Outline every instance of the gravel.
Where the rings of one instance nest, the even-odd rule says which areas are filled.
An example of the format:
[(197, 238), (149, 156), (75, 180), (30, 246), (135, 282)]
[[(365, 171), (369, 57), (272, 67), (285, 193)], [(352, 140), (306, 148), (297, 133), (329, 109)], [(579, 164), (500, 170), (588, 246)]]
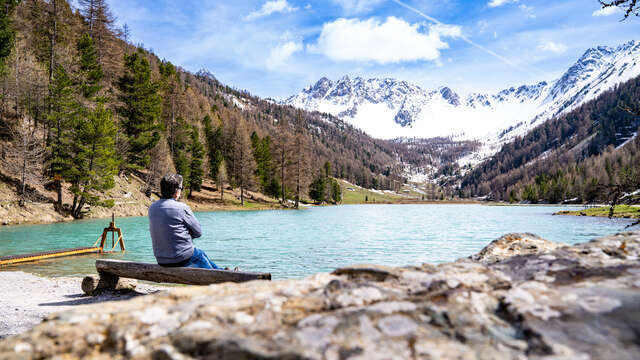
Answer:
[(67, 310), (86, 304), (92, 304), (100, 302), (126, 300), (133, 297), (169, 289), (164, 287), (138, 283), (135, 292), (105, 292), (97, 296), (87, 296), (82, 292), (81, 287), (82, 278), (66, 277), (46, 278), (19, 271), (0, 271), (0, 339), (27, 331), (39, 323), (50, 314)]

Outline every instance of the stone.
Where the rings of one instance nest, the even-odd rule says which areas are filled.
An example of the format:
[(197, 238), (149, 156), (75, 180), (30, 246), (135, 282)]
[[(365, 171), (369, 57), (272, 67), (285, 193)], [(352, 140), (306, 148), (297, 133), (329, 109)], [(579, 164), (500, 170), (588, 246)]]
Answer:
[(640, 323), (640, 232), (625, 232), (571, 246), (549, 242), (531, 234), (509, 234), (491, 243), (477, 255), (451, 263), (394, 268), (371, 265), (355, 265), (297, 280), (259, 281), (237, 284), (227, 283), (201, 287), (183, 287), (126, 301), (107, 302), (81, 307), (54, 315), (28, 332), (0, 341), (0, 359), (60, 358), (81, 359), (131, 358), (140, 359), (181, 359), (204, 358), (227, 359), (596, 359), (638, 359), (640, 348), (637, 336)]

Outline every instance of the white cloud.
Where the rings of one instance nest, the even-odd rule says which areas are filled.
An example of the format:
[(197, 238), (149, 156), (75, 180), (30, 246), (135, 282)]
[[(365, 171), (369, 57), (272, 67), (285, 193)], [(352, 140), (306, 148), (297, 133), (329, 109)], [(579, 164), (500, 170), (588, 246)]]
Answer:
[(266, 61), (266, 66), (268, 70), (274, 70), (280, 67), (285, 64), (288, 59), (295, 53), (302, 50), (303, 46), (301, 42), (292, 41), (288, 41), (271, 49), (270, 54)]
[(441, 37), (458, 37), (462, 36), (460, 27), (442, 24), (432, 25), (427, 33), (419, 32), (420, 24), (410, 24), (401, 19), (394, 17), (388, 17), (384, 23), (374, 18), (366, 20), (340, 18), (332, 22), (325, 23), (316, 44), (308, 47), (310, 52), (323, 54), (334, 61), (372, 61), (382, 64), (421, 60), (435, 60), (439, 58), (441, 49), (448, 49), (448, 44), (442, 41)]
[(519, 1), (517, 0), (491, 0), (487, 5), (490, 7), (497, 7), (510, 3), (515, 3)]
[(332, 0), (332, 2), (342, 7), (346, 14), (357, 14), (370, 11), (376, 5), (380, 3), (385, 0)]
[(482, 34), (486, 31), (489, 25), (487, 21), (483, 20), (481, 20), (477, 22), (477, 25), (479, 33)]
[(536, 17), (534, 13), (533, 14), (534, 7), (525, 5), (526, 4), (522, 4), (518, 6), (526, 15), (529, 18), (534, 18)]
[(602, 8), (597, 10), (592, 13), (592, 16), (609, 16), (614, 14), (621, 13), (621, 9), (615, 6), (611, 6), (609, 7)]
[(268, 16), (274, 13), (287, 13), (296, 11), (299, 8), (291, 6), (286, 0), (269, 0), (264, 3), (260, 9), (252, 12), (243, 18), (244, 21), (251, 21), (260, 18)]
[(567, 46), (563, 44), (554, 42), (552, 41), (546, 41), (541, 43), (537, 46), (538, 50), (551, 52), (556, 54), (560, 54), (564, 53), (567, 49)]

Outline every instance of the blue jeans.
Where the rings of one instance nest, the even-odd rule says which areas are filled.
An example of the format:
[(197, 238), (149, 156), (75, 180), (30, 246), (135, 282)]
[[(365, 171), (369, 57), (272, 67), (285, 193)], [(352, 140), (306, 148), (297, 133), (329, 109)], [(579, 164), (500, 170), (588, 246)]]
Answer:
[(166, 264), (158, 264), (165, 267), (188, 267), (192, 268), (215, 269), (220, 269), (217, 265), (209, 259), (205, 252), (195, 247), (194, 248), (194, 252), (191, 258), (184, 261), (178, 263)]
[(185, 267), (197, 268), (212, 269), (220, 269), (217, 265), (209, 259), (205, 252), (195, 247), (194, 248), (194, 252), (192, 256), (184, 266)]

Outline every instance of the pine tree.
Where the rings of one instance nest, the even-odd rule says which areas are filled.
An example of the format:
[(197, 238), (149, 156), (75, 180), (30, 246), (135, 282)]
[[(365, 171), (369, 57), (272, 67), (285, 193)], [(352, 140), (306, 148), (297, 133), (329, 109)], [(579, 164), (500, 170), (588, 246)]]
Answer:
[(161, 112), (161, 98), (159, 92), (159, 85), (151, 80), (151, 72), (149, 63), (142, 52), (138, 52), (124, 56), (127, 73), (119, 80), (119, 87), (122, 93), (120, 98), (124, 105), (118, 110), (124, 119), (122, 123), (128, 142), (128, 148), (126, 160), (126, 165), (131, 168), (142, 168), (148, 166), (150, 160), (149, 151), (159, 142), (161, 128), (158, 123)]
[(321, 172), (312, 182), (309, 188), (309, 195), (313, 201), (317, 204), (322, 203), (325, 199), (326, 177)]
[[(99, 98), (95, 96), (101, 89), (100, 82), (103, 76), (102, 69), (98, 61), (92, 39), (86, 34), (80, 38), (77, 46), (80, 57), (80, 64), (78, 76), (79, 82), (79, 89), (88, 104), (80, 108), (80, 116), (76, 120), (71, 131), (72, 140), (72, 164), (68, 178), (72, 185), (70, 189), (74, 196), (71, 211), (73, 218), (82, 218), (84, 206), (100, 204), (100, 197), (96, 194), (112, 188), (114, 184), (113, 178), (117, 171), (119, 163), (115, 149), (116, 126), (113, 120), (112, 112), (105, 108), (106, 97)], [(94, 107), (88, 105), (95, 102)]]
[(72, 132), (80, 114), (80, 105), (75, 98), (73, 84), (68, 74), (64, 68), (60, 65), (56, 67), (50, 88), (50, 95), (49, 102), (51, 111), (49, 112), (46, 120), (49, 131), (49, 157), (47, 163), (47, 169), (49, 174), (53, 179), (57, 193), (57, 199), (56, 206), (58, 210), (62, 210), (62, 182), (71, 176), (70, 171), (72, 167), (71, 162), (73, 157), (72, 150), (74, 141)]
[(182, 118), (178, 116), (175, 126), (174, 140), (173, 159), (175, 167), (177, 173), (182, 176), (185, 189), (185, 194), (188, 195), (191, 172), (191, 162), (189, 153), (190, 147), (192, 127)]
[(218, 172), (220, 168), (220, 164), (223, 160), (222, 143), (222, 126), (218, 126), (214, 131), (211, 117), (207, 114), (203, 120), (205, 128), (205, 136), (207, 144), (207, 148), (209, 164), (210, 175), (212, 179), (217, 179)]
[(163, 103), (163, 114), (167, 115), (164, 120), (165, 126), (169, 131), (168, 137), (171, 154), (173, 157), (175, 154), (176, 128), (176, 101), (179, 95), (179, 81), (177, 72), (175, 67), (171, 62), (163, 61), (158, 65), (161, 78), (161, 82), (160, 86), (165, 100)]
[(189, 184), (189, 197), (193, 197), (192, 196), (193, 191), (200, 191), (202, 185), (204, 172), (203, 168), (204, 148), (202, 144), (199, 139), (199, 134), (198, 130), (194, 125), (191, 135), (191, 142), (189, 152), (191, 154)]
[(101, 87), (99, 83), (103, 79), (104, 74), (97, 60), (97, 53), (92, 38), (87, 34), (83, 34), (80, 40), (79, 40), (77, 48), (80, 55), (80, 71), (84, 73), (81, 79), (81, 89), (85, 98), (90, 98), (96, 95)]
[(266, 194), (271, 196), (278, 197), (280, 194), (280, 185), (276, 178), (275, 170), (272, 157), (271, 139), (268, 135), (261, 139), (254, 130), (251, 136), (251, 144), (256, 164), (256, 170), (255, 174), (260, 186), (261, 191)]
[(12, 26), (11, 16), (14, 8), (18, 1), (14, 0), (0, 0), (0, 74), (4, 73), (3, 72), (6, 58), (10, 55), (14, 46), (15, 35), (15, 31)]
[(339, 204), (342, 200), (342, 193), (341, 188), (337, 180), (333, 179), (332, 180), (331, 196), (334, 204)]
[(116, 129), (111, 111), (104, 108), (104, 103), (99, 103), (94, 111), (89, 111), (83, 122), (79, 120), (76, 126), (74, 143), (77, 150), (74, 154), (71, 180), (74, 197), (72, 208), (72, 217), (77, 218), (82, 217), (83, 209), (86, 203), (92, 205), (100, 204), (100, 198), (94, 193), (106, 191), (114, 186), (114, 177), (117, 173), (119, 163), (116, 158), (114, 137), (116, 133)]

